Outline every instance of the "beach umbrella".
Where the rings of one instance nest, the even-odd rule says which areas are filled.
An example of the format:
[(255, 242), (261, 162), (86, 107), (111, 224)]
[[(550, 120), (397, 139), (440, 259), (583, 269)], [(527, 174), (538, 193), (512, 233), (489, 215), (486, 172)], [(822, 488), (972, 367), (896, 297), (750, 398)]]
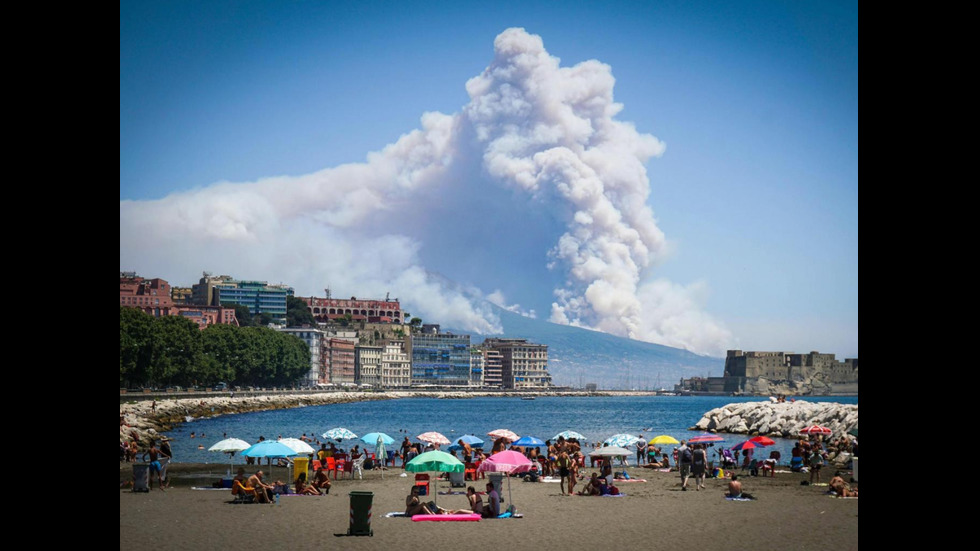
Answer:
[(581, 440), (585, 441), (588, 440), (585, 436), (575, 431), (569, 430), (565, 430), (555, 435), (551, 440), (558, 440), (559, 437), (562, 437), (566, 440), (572, 439)]
[(503, 472), (508, 474), (508, 498), (513, 505), (510, 483), (511, 474), (530, 471), (533, 465), (531, 461), (522, 454), (513, 450), (506, 450), (492, 455), (482, 462), (478, 468), (478, 472)]
[(763, 444), (760, 444), (751, 440), (747, 440), (731, 447), (730, 449), (734, 450), (753, 449), (759, 447), (763, 447)]
[(322, 434), (323, 439), (324, 438), (336, 440), (339, 442), (345, 440), (356, 439), (357, 435), (345, 428), (338, 427), (329, 430)]
[(725, 441), (723, 437), (717, 435), (704, 433), (706, 434), (697, 435), (687, 440), (687, 444), (708, 444)]
[(768, 437), (760, 435), (749, 439), (750, 441), (754, 442), (763, 446), (768, 446), (775, 445), (775, 441)]
[(293, 457), (300, 454), (288, 446), (278, 441), (265, 440), (252, 445), (240, 454), (246, 457), (267, 458), (272, 458)]
[[(438, 450), (433, 450), (419, 454), (405, 465), (405, 470), (412, 472), (465, 472), (465, 465), (455, 457), (448, 453)], [(437, 506), (438, 486), (438, 476), (435, 480), (435, 486), (434, 491), (436, 504)]]
[(633, 454), (633, 452), (624, 448), (616, 446), (604, 446), (588, 454), (589, 456), (602, 457), (616, 457), (629, 456)]
[(308, 443), (296, 438), (283, 438), (283, 439), (277, 441), (287, 446), (299, 454), (311, 454), (316, 452)]
[(607, 438), (604, 442), (610, 446), (624, 447), (624, 448), (632, 446), (637, 442), (643, 440), (640, 437), (628, 434), (620, 433)]
[(818, 425), (811, 425), (800, 430), (800, 434), (809, 436), (814, 435), (821, 435), (828, 436), (832, 434), (832, 430), (826, 427)]
[(679, 444), (679, 441), (672, 437), (668, 435), (660, 435), (647, 442), (651, 445), (662, 445)]
[(417, 436), (417, 439), (421, 441), (430, 443), (432, 444), (447, 445), (451, 443), (445, 436), (438, 432), (430, 431)]
[[(378, 433), (378, 436), (376, 442), (376, 456), (382, 461), (381, 468), (381, 478), (384, 479), (384, 471), (386, 467), (386, 453), (384, 436), (388, 436), (382, 433)], [(389, 436), (389, 441), (390, 439), (392, 444), (394, 441)]]
[(517, 440), (512, 442), (510, 446), (529, 447), (547, 447), (544, 441), (532, 436), (523, 436)]
[(447, 450), (452, 452), (457, 451), (463, 448), (459, 443), (461, 440), (472, 448), (482, 448), (485, 441), (473, 435), (465, 435), (453, 441), (452, 445), (448, 446)]
[(229, 453), (230, 464), (229, 473), (233, 467), (233, 462), (231, 459), (234, 453), (243, 451), (249, 448), (252, 445), (243, 440), (236, 438), (227, 438), (216, 443), (210, 447), (208, 451), (215, 452)]
[(384, 433), (380, 432), (374, 432), (363, 435), (361, 439), (365, 444), (369, 445), (376, 446), (379, 438), (382, 440), (384, 445), (389, 446), (394, 444), (394, 439), (388, 435)]
[(486, 434), (494, 440), (501, 438), (505, 438), (509, 441), (512, 442), (520, 438), (517, 434), (507, 429), (497, 429)]

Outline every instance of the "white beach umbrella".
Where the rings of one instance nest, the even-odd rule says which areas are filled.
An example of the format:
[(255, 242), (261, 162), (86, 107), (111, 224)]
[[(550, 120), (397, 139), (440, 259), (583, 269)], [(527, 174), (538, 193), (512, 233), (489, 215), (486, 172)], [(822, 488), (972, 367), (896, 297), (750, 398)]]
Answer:
[(243, 451), (251, 447), (251, 444), (243, 440), (235, 438), (227, 438), (216, 443), (207, 450), (211, 452), (216, 452), (229, 453), (230, 462), (229, 474), (233, 467), (233, 462), (231, 459), (234, 453)]

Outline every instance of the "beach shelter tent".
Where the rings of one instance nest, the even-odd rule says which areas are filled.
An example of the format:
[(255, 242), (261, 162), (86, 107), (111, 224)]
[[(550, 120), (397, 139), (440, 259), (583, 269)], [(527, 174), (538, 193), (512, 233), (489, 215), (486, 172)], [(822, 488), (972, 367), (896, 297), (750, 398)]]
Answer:
[(233, 467), (233, 462), (231, 458), (235, 452), (240, 452), (249, 448), (252, 445), (243, 440), (236, 438), (227, 438), (216, 443), (210, 447), (208, 451), (215, 452), (229, 453), (229, 457), (231, 462), (229, 468), (229, 475)]
[[(448, 453), (438, 450), (433, 450), (419, 454), (405, 465), (405, 470), (411, 472), (465, 472), (465, 465), (455, 457)], [(435, 480), (435, 487), (433, 491), (435, 498), (436, 506), (438, 498), (438, 476)]]
[(511, 450), (506, 450), (492, 455), (481, 463), (478, 468), (478, 472), (503, 472), (508, 474), (508, 498), (513, 505), (510, 483), (510, 474), (525, 472), (530, 471), (533, 465), (531, 461), (521, 453)]

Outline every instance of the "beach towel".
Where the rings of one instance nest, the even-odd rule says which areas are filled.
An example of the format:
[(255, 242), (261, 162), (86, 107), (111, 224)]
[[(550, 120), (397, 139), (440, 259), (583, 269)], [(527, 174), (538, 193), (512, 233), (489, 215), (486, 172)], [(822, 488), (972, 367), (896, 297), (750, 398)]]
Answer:
[(412, 520), (416, 522), (427, 521), (478, 521), (482, 518), (480, 514), (473, 513), (467, 514), (455, 514), (413, 515)]
[(645, 479), (616, 479), (617, 484), (618, 483), (623, 483), (642, 482), (647, 482), (647, 480)]
[(623, 493), (619, 493), (617, 494), (609, 494), (601, 495), (598, 497), (626, 497), (627, 494)]
[(396, 511), (394, 512), (390, 512), (385, 514), (385, 517), (389, 518), (400, 517), (407, 517), (406, 513), (402, 511)]
[(858, 496), (840, 497), (835, 494), (836, 493), (832, 493), (827, 495), (830, 497), (838, 499), (858, 499)]
[(751, 498), (739, 497), (737, 498), (726, 496), (725, 499), (731, 501), (752, 501), (755, 500)]
[(202, 487), (195, 487), (197, 486), (190, 488), (193, 490), (212, 490), (229, 491), (229, 489), (227, 488)]

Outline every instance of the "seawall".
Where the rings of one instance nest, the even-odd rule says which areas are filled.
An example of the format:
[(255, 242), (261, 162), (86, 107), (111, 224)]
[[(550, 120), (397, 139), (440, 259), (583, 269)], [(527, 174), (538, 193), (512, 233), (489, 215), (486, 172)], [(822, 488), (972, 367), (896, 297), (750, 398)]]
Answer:
[(709, 411), (691, 428), (695, 430), (789, 438), (798, 437), (801, 429), (811, 425), (819, 425), (832, 429), (834, 438), (858, 427), (858, 405), (827, 402), (816, 403), (798, 400), (793, 402), (774, 403), (769, 401), (759, 402), (732, 403)]

